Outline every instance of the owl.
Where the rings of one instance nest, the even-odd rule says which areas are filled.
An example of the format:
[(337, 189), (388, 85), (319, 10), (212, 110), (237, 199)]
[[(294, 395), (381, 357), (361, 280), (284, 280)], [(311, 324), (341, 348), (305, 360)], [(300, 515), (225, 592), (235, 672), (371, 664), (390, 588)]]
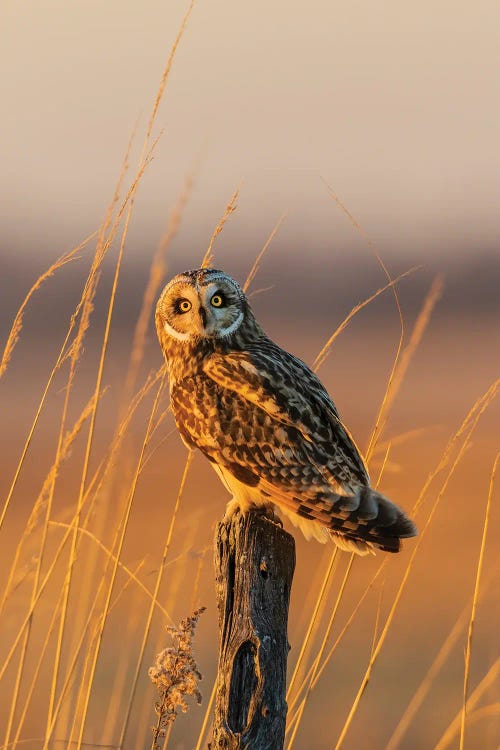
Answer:
[(230, 515), (237, 509), (244, 513), (253, 506), (273, 504), (310, 538), (324, 542), (331, 538), (341, 548), (363, 554), (378, 549), (396, 553), (400, 548), (400, 539), (416, 535), (416, 527), (400, 508), (371, 487), (365, 465), (333, 402), (319, 379), (304, 362), (284, 350), (269, 338), (255, 319), (247, 298), (236, 281), (219, 269), (201, 268), (176, 275), (163, 289), (156, 308), (156, 328), (168, 369), (172, 410), (182, 439), (189, 449), (198, 448), (211, 463), (232, 497), (225, 515)]

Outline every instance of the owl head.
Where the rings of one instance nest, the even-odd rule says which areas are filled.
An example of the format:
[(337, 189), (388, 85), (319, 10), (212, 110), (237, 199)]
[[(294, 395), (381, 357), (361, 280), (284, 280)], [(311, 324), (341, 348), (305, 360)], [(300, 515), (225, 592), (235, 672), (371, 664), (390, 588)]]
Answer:
[(248, 303), (242, 289), (232, 278), (222, 271), (209, 268), (203, 268), (178, 274), (164, 288), (158, 302), (156, 312), (156, 322), (160, 341), (170, 337), (181, 342), (203, 339), (225, 339), (238, 330), (249, 313)]

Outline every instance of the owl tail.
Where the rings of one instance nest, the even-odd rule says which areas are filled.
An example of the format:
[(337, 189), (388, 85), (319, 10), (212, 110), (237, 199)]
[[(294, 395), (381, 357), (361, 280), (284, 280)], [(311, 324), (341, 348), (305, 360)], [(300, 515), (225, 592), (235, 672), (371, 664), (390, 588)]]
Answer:
[(334, 501), (328, 525), (330, 535), (338, 547), (364, 555), (372, 552), (376, 549), (394, 553), (400, 551), (401, 539), (416, 536), (417, 530), (413, 522), (399, 507), (377, 491), (367, 486), (359, 487), (355, 494), (342, 497)]

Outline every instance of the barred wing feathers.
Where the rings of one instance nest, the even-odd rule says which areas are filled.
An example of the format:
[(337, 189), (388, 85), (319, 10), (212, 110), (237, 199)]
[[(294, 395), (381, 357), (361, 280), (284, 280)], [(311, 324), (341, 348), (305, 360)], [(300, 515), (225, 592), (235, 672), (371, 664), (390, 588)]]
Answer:
[[(304, 363), (267, 340), (261, 346), (253, 345), (245, 352), (232, 352), (226, 355), (214, 354), (205, 361), (204, 372), (225, 391), (233, 394), (233, 402), (229, 409), (238, 423), (247, 424), (247, 448), (251, 455), (246, 455), (244, 465), (248, 470), (253, 460), (260, 489), (286, 509), (312, 521), (318, 521), (328, 528), (341, 546), (366, 548), (365, 541), (391, 551), (399, 550), (399, 537), (415, 535), (415, 527), (397, 506), (369, 487), (369, 477), (361, 457), (352, 439), (342, 423), (333, 402), (317, 377)], [(349, 544), (342, 545), (343, 537)]]
[(246, 352), (232, 352), (228, 354), (214, 354), (205, 361), (204, 370), (207, 375), (221, 386), (233, 392), (266, 412), (276, 423), (293, 428), (300, 433), (300, 440), (310, 444), (310, 460), (316, 458), (329, 474), (332, 481), (348, 492), (354, 487), (363, 484), (369, 484), (369, 477), (363, 461), (351, 437), (342, 423), (334, 404), (318, 378), (303, 362), (267, 340), (264, 346), (250, 346)]
[(340, 546), (365, 553), (375, 546), (390, 551), (399, 550), (399, 537), (414, 535), (414, 526), (398, 507), (369, 487), (368, 475), (354, 443), (343, 426), (334, 405), (320, 382), (304, 363), (270, 343), (265, 349), (254, 347), (245, 352), (214, 353), (205, 359), (202, 372), (182, 380), (172, 390), (172, 402), (181, 434), (189, 445), (197, 446), (212, 462), (263, 497), (275, 502), (289, 515), (294, 513), (317, 529), (320, 523)]

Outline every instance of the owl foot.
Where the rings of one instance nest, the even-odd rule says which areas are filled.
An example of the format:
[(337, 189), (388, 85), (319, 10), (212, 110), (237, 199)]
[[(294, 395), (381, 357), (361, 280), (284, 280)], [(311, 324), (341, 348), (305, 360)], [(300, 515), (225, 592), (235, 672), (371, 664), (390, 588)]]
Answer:
[(253, 506), (252, 510), (260, 515), (264, 516), (265, 518), (281, 528), (283, 528), (283, 522), (281, 518), (275, 511), (275, 506), (270, 503), (265, 505), (257, 505)]
[(227, 503), (226, 510), (223, 520), (223, 523), (228, 523), (232, 521), (234, 515), (239, 513), (239, 514), (243, 515), (251, 511), (263, 516), (276, 525), (283, 528), (283, 523), (281, 519), (275, 512), (273, 504), (258, 504), (243, 502), (238, 499), (234, 498)]
[(232, 519), (234, 515), (240, 513), (244, 513), (246, 509), (239, 500), (234, 498), (226, 504), (226, 510), (223, 519), (223, 523), (229, 523)]

